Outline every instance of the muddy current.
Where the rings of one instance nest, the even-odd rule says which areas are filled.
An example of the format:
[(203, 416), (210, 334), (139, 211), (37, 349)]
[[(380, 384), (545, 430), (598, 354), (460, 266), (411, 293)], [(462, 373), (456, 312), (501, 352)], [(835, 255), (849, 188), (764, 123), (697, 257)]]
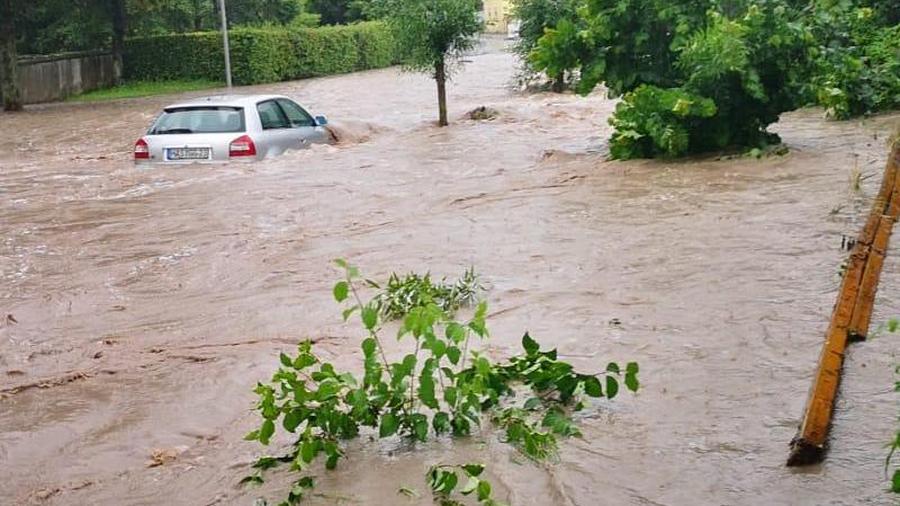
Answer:
[[(524, 330), (584, 371), (600, 370), (609, 360), (640, 362), (643, 390), (592, 406), (578, 417), (585, 437), (563, 441), (558, 462), (539, 465), (526, 461), (489, 431), (462, 441), (442, 439), (414, 447), (401, 441), (353, 441), (337, 471), (316, 470), (318, 485), (308, 504), (430, 504), (422, 473), (431, 463), (479, 460), (487, 463), (497, 498), (513, 505), (824, 505), (891, 504), (883, 467), (884, 447), (895, 429), (897, 400), (892, 390), (895, 341), (890, 335), (853, 346), (849, 352), (826, 463), (798, 471), (784, 467), (788, 445), (799, 423), (840, 278), (842, 235), (855, 236), (876, 193), (887, 152), (884, 140), (899, 119), (897, 115), (852, 122), (826, 122), (819, 109), (792, 112), (774, 127), (792, 151), (784, 157), (607, 162), (608, 117), (615, 105), (605, 97), (517, 93), (508, 87), (517, 64), (511, 55), (496, 47), (474, 57), (450, 86), (451, 127), (435, 128), (434, 84), (425, 77), (390, 69), (239, 90), (287, 94), (333, 122), (341, 142), (259, 163), (135, 169), (130, 148), (160, 108), (186, 96), (33, 107), (23, 114), (0, 115), (0, 504), (251, 505), (257, 497), (283, 499), (293, 475), (277, 470), (262, 488), (237, 487), (262, 448), (241, 438), (258, 424), (251, 388), (278, 368), (277, 354), (310, 337), (323, 357), (342, 367), (358, 369), (360, 326), (343, 323), (329, 290), (339, 275), (330, 260), (344, 256), (374, 278), (415, 270), (453, 278), (474, 265), (487, 285), (492, 337), (482, 348), (497, 360), (516, 353)], [(888, 255), (872, 322), (900, 314), (900, 255)], [(498, 111), (490, 121), (466, 120), (465, 113), (483, 104)], [(863, 174), (862, 189), (854, 192), (850, 180), (854, 168)], [(420, 491), (420, 500), (397, 495), (402, 485)], [(280, 440), (267, 453), (279, 453), (287, 442)]]

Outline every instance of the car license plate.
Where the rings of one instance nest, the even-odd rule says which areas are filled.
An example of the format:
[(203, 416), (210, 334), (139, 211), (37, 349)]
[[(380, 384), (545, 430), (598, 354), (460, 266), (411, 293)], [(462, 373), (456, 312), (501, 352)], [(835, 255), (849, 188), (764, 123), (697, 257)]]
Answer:
[(167, 159), (172, 161), (179, 160), (206, 160), (210, 158), (210, 148), (206, 147), (201, 148), (199, 147), (183, 147), (181, 148), (167, 148)]

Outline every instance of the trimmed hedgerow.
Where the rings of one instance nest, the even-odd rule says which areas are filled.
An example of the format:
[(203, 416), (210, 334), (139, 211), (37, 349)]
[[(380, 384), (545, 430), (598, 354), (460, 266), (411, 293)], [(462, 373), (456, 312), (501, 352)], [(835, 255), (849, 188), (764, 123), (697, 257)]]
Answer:
[[(316, 76), (328, 75), (389, 66), (397, 60), (393, 37), (388, 27), (378, 21), (345, 26), (310, 28), (239, 28), (230, 32), (233, 82), (241, 85), (265, 83)], [(131, 80), (155, 80), (200, 79), (221, 80), (224, 74), (224, 62), (220, 35), (216, 32), (194, 33), (132, 38), (127, 41), (125, 57), (125, 78)]]

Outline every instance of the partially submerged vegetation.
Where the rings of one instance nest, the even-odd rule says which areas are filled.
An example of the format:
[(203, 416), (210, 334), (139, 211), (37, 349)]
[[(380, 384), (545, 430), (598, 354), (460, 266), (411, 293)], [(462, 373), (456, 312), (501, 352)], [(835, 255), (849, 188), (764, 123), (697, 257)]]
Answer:
[[(888, 446), (889, 451), (885, 459), (885, 473), (890, 476), (891, 484), (891, 493), (900, 494), (900, 468), (892, 465), (893, 456), (900, 448), (900, 428), (898, 428), (894, 436)], [(896, 333), (900, 327), (900, 320), (892, 319), (882, 328), (890, 333)], [(900, 380), (895, 381), (894, 392), (900, 392)], [(900, 364), (895, 369), (895, 374), (900, 374)]]
[(447, 95), (446, 86), (454, 71), (462, 64), (463, 56), (475, 47), (482, 24), (478, 16), (479, 10), (477, 0), (381, 0), (377, 11), (392, 28), (401, 62), (406, 69), (430, 74), (436, 82), (438, 99), (438, 126), (448, 126)]
[[(378, 284), (362, 277), (357, 268), (340, 259), (336, 262), (345, 275), (333, 288), (334, 299), (348, 305), (343, 313), (345, 321), (357, 313), (367, 336), (361, 341), (363, 376), (341, 371), (316, 356), (309, 341), (300, 344), (295, 355), (280, 354), (281, 366), (268, 383), (259, 383), (254, 391), (259, 397), (257, 408), (264, 421), (245, 438), (268, 446), (279, 427), (296, 438), (287, 454), (279, 457), (263, 456), (254, 464), (255, 472), (243, 480), (248, 483), (262, 483), (264, 471), (284, 463), (301, 474), (292, 487), (285, 504), (298, 503), (315, 482), (311, 470), (318, 460), (327, 470), (335, 469), (345, 452), (342, 442), (367, 430), (381, 438), (398, 436), (423, 443), (441, 435), (467, 437), (480, 429), (486, 417), (501, 434), (500, 438), (534, 460), (543, 460), (556, 455), (559, 438), (581, 435), (570, 414), (587, 408), (586, 397), (614, 399), (623, 385), (633, 393), (639, 388), (637, 363), (608, 363), (601, 372), (578, 373), (571, 364), (559, 359), (556, 350), (544, 350), (526, 333), (522, 338), (522, 353), (503, 362), (494, 362), (477, 349), (477, 342), (488, 338), (486, 301), (478, 302), (470, 319), (456, 320), (452, 309), (473, 298), (477, 279), (471, 269), (462, 281), (436, 288), (427, 275), (392, 276), (393, 282), (366, 303), (360, 293), (366, 286), (378, 289)], [(457, 491), (464, 495), (473, 494), (482, 505), (496, 505), (489, 482), (482, 477), (482, 464), (439, 464), (430, 469), (426, 478), (439, 503), (451, 505), (461, 475), (467, 482)], [(409, 351), (400, 361), (391, 361), (383, 345), (386, 324), (393, 318), (401, 319), (396, 337)]]
[[(392, 273), (383, 289), (373, 299), (374, 305), (378, 308), (379, 314), (387, 320), (395, 320), (404, 318), (412, 309), (432, 303), (447, 314), (452, 316), (459, 309), (470, 305), (476, 301), (478, 295), (483, 289), (474, 268), (469, 268), (461, 278), (452, 283), (448, 283), (446, 279), (436, 282), (432, 281), (430, 273), (422, 275), (415, 273), (410, 273), (402, 277)], [(373, 288), (382, 288), (376, 284)]]
[[(530, 42), (529, 65), (555, 79), (577, 74), (576, 90), (585, 95), (602, 83), (610, 96), (623, 98), (610, 121), (615, 130), (610, 141), (611, 157), (621, 159), (682, 156), (687, 154), (737, 148), (765, 148), (780, 141), (767, 127), (778, 120), (780, 114), (817, 101), (835, 118), (843, 118), (900, 107), (900, 27), (890, 0), (813, 0), (809, 3), (780, 0), (705, 1), (691, 0), (674, 4), (661, 0), (589, 0), (581, 3), (576, 16), (565, 14), (535, 42)], [(559, 4), (548, 0), (519, 0), (519, 11), (533, 15), (522, 22), (524, 26), (545, 24), (546, 10), (522, 8), (532, 4)]]

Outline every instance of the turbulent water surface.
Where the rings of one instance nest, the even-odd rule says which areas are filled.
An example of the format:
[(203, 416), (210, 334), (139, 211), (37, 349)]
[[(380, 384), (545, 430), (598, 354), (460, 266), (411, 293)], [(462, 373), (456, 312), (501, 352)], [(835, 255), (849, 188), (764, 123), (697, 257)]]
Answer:
[[(277, 353), (311, 337), (322, 355), (345, 368), (358, 368), (360, 327), (342, 322), (329, 290), (339, 274), (329, 261), (344, 256), (380, 280), (394, 270), (457, 276), (472, 264), (483, 275), (491, 308), (489, 354), (497, 359), (514, 354), (525, 330), (585, 371), (599, 370), (610, 360), (640, 362), (643, 387), (639, 394), (592, 406), (579, 420), (585, 437), (564, 442), (558, 463), (538, 465), (525, 461), (489, 432), (465, 441), (442, 440), (413, 448), (399, 441), (349, 443), (348, 457), (334, 473), (317, 470), (318, 487), (309, 504), (415, 504), (396, 492), (401, 485), (417, 489), (428, 504), (423, 472), (433, 462), (484, 460), (499, 498), (514, 505), (629, 505), (890, 504), (882, 461), (896, 420), (891, 336), (854, 345), (849, 353), (827, 462), (798, 472), (783, 466), (799, 420), (839, 282), (842, 234), (856, 235), (879, 183), (894, 115), (857, 122), (826, 122), (815, 109), (786, 115), (775, 128), (792, 150), (783, 158), (626, 162), (606, 162), (607, 119), (615, 104), (599, 95), (516, 94), (508, 88), (516, 63), (510, 54), (496, 49), (474, 57), (450, 88), (451, 127), (436, 129), (433, 84), (426, 77), (385, 70), (251, 88), (290, 95), (333, 121), (342, 142), (255, 164), (136, 169), (129, 158), (132, 145), (161, 106), (184, 97), (165, 97), (94, 104), (56, 104), (0, 118), (0, 504), (165, 505), (252, 504), (256, 497), (283, 498), (292, 475), (277, 471), (262, 489), (240, 489), (236, 485), (262, 448), (241, 438), (257, 424), (251, 389), (277, 367)], [(873, 322), (900, 314), (900, 257), (889, 255)], [(465, 112), (483, 104), (499, 111), (490, 122), (464, 119)], [(860, 192), (852, 192), (849, 177), (855, 167), (867, 177)]]

